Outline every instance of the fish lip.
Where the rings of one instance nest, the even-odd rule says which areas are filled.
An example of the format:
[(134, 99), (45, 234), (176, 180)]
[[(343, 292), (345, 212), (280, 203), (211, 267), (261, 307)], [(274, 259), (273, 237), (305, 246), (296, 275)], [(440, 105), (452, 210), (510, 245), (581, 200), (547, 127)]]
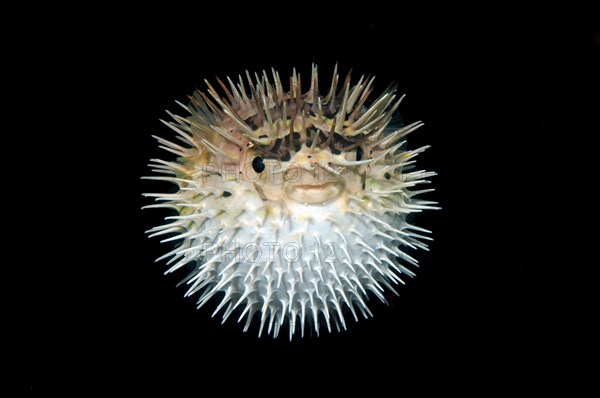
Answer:
[(298, 202), (307, 204), (310, 203), (324, 203), (330, 201), (339, 197), (343, 190), (343, 184), (340, 182), (324, 182), (326, 183), (310, 184), (288, 184), (286, 188), (286, 193), (289, 198)]
[(337, 185), (337, 183), (335, 182), (328, 182), (324, 183), (306, 184), (299, 184), (293, 185), (294, 189), (303, 189), (307, 190), (316, 189), (322, 189), (326, 188), (330, 186)]

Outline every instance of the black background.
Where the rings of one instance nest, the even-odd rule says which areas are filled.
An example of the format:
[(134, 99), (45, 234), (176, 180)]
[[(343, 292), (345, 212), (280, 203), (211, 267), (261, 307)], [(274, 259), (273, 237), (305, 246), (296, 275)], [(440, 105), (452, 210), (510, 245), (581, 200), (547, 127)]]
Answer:
[[(560, 383), (575, 387), (588, 376), (575, 364), (592, 354), (591, 312), (586, 309), (594, 296), (583, 275), (595, 262), (583, 253), (595, 240), (585, 229), (592, 221), (595, 150), (591, 139), (598, 133), (600, 50), (598, 33), (584, 23), (572, 30), (533, 19), (501, 19), (500, 24), (466, 23), (468, 17), (441, 25), (407, 28), (405, 14), (356, 14), (351, 22), (333, 13), (314, 20), (304, 14), (257, 15), (240, 24), (210, 12), (189, 15), (183, 10), (164, 9), (149, 17), (120, 12), (84, 13), (78, 21), (41, 44), (54, 50), (45, 59), (40, 79), (61, 96), (55, 134), (70, 148), (57, 149), (50, 191), (63, 208), (48, 215), (45, 230), (52, 244), (30, 278), (35, 284), (27, 298), (17, 332), (19, 387), (28, 392), (93, 391), (184, 391), (206, 395), (208, 385), (222, 392), (314, 393), (317, 380), (333, 391), (367, 387), (373, 391), (436, 388), (445, 392), (541, 389)], [(420, 166), (439, 173), (432, 180), (437, 192), (431, 195), (444, 210), (417, 216), (418, 224), (434, 231), (430, 252), (415, 253), (422, 266), (389, 307), (371, 300), (375, 318), (349, 324), (349, 331), (299, 339), (256, 337), (256, 329), (246, 333), (231, 319), (224, 325), (211, 316), (214, 305), (199, 310), (176, 284), (183, 275), (164, 276), (165, 264), (153, 262), (167, 247), (145, 237), (144, 231), (161, 222), (164, 212), (139, 209), (147, 203), (140, 194), (158, 186), (140, 179), (150, 158), (163, 155), (150, 135), (170, 135), (160, 121), (196, 88), (205, 88), (203, 80), (273, 67), (286, 77), (294, 67), (306, 77), (313, 62), (318, 64), (324, 82), (337, 62), (342, 73), (376, 75), (377, 90), (394, 80), (406, 97), (399, 110), (407, 123), (422, 119), (426, 126), (409, 136), (409, 146), (433, 145), (419, 159)]]

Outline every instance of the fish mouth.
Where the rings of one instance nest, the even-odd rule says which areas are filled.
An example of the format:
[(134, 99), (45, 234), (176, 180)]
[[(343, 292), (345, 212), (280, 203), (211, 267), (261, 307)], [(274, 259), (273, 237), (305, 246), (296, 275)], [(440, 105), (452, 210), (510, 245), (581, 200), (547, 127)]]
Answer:
[(328, 183), (314, 184), (289, 184), (286, 188), (286, 193), (289, 198), (301, 203), (321, 203), (329, 201), (336, 198), (341, 194), (343, 186), (340, 182), (326, 182)]

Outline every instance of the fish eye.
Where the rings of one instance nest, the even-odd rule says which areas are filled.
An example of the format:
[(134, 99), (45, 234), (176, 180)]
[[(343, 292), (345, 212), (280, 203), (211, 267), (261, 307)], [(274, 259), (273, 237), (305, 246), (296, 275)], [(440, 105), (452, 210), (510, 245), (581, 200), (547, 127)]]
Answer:
[(253, 170), (257, 173), (261, 173), (264, 171), (265, 167), (264, 161), (262, 157), (258, 156), (257, 156), (253, 159), (252, 164), (252, 166)]

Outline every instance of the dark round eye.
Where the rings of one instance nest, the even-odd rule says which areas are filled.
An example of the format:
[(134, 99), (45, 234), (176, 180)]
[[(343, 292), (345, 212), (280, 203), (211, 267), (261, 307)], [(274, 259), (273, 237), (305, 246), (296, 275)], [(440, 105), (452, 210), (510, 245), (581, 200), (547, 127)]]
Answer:
[(363, 151), (361, 147), (359, 145), (356, 149), (356, 161), (361, 161), (363, 153)]
[(254, 171), (258, 173), (262, 173), (264, 171), (265, 167), (263, 159), (259, 156), (258, 156), (254, 158), (252, 162), (252, 167)]

